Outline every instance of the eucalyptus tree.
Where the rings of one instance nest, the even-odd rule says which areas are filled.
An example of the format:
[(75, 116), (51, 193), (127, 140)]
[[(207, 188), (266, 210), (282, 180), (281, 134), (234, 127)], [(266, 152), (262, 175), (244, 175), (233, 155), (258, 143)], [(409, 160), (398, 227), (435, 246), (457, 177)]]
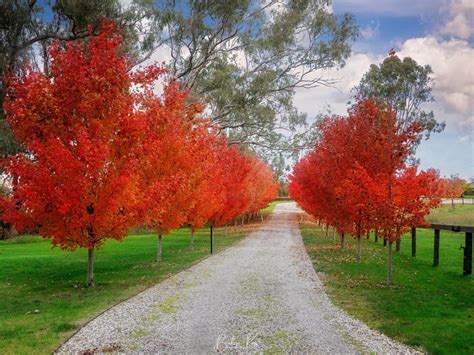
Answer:
[(158, 39), (160, 46), (166, 48), (171, 58), (169, 65), (170, 75), (178, 79), (193, 96), (203, 99), (208, 112), (217, 126), (227, 134), (230, 142), (242, 144), (261, 150), (292, 152), (304, 146), (307, 139), (305, 132), (306, 116), (295, 108), (293, 100), (296, 89), (331, 85), (335, 83), (334, 79), (326, 76), (325, 70), (342, 67), (351, 53), (351, 42), (357, 38), (358, 31), (351, 15), (347, 14), (336, 16), (331, 10), (330, 1), (312, 0), (240, 0), (209, 0), (205, 1), (177, 0), (164, 2), (159, 5), (161, 31)]
[(399, 132), (402, 132), (415, 122), (421, 125), (422, 129), (416, 142), (414, 142), (413, 151), (419, 143), (423, 135), (428, 139), (431, 132), (441, 132), (444, 128), (444, 122), (439, 122), (435, 119), (433, 111), (425, 111), (424, 104), (435, 101), (432, 92), (434, 81), (432, 68), (428, 65), (419, 65), (412, 57), (399, 58), (392, 50), (389, 55), (380, 65), (372, 64), (369, 69), (360, 82), (353, 90), (357, 98), (371, 98), (381, 103), (389, 104), (395, 111), (397, 116)]

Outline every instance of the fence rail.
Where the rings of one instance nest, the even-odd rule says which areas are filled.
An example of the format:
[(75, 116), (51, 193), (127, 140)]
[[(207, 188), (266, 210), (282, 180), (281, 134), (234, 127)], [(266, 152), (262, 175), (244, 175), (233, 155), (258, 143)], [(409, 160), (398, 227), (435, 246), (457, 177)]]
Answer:
[[(445, 225), (447, 224), (432, 224), (431, 227), (434, 231), (434, 243), (433, 262), (433, 266), (436, 267), (439, 265), (439, 251), (441, 231), (442, 230), (454, 232), (465, 232), (465, 245), (461, 247), (464, 251), (463, 266), (463, 275), (467, 276), (472, 274), (472, 253), (474, 226)], [(411, 229), (412, 245), (412, 256), (415, 257), (416, 255), (416, 229), (415, 227)]]
[(441, 203), (444, 205), (453, 204), (451, 203), (458, 204), (474, 204), (474, 197), (467, 197), (465, 198), (448, 199), (446, 198), (441, 199)]

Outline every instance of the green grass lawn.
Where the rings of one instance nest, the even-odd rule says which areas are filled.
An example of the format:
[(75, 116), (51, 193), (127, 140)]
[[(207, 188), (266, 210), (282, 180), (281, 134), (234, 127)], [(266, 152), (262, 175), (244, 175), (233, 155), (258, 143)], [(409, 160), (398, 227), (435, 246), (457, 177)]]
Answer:
[[(20, 237), (10, 241), (0, 242), (0, 354), (25, 354), (50, 353), (84, 323), (105, 309), (186, 268), (209, 255), (209, 241), (208, 230), (198, 231), (195, 236), (194, 251), (189, 248), (189, 229), (185, 228), (163, 237), (163, 254), (161, 263), (153, 262), (156, 250), (156, 235), (146, 234), (129, 236), (123, 242), (107, 241), (103, 248), (96, 252), (95, 269), (95, 278), (96, 286), (92, 289), (84, 289), (86, 274), (87, 254), (85, 250), (70, 252), (51, 248), (50, 242), (38, 237)], [(216, 229), (215, 249), (219, 251), (241, 239), (256, 226), (238, 226), (235, 232), (229, 227), (228, 236), (224, 238), (222, 229)]]
[(464, 204), (466, 205), (457, 204), (453, 209), (450, 205), (444, 205), (432, 210), (430, 214), (426, 218), (428, 222), (433, 223), (446, 224), (459, 225), (470, 226), (474, 226), (474, 204)]
[(275, 208), (277, 204), (281, 203), (285, 203), (286, 202), (273, 201), (265, 208), (260, 211), (264, 217), (267, 216), (272, 213)]
[(389, 289), (385, 288), (387, 252), (381, 239), (377, 244), (372, 240), (363, 240), (362, 261), (359, 265), (355, 261), (355, 241), (348, 237), (348, 250), (341, 251), (335, 245), (331, 232), (328, 237), (313, 223), (305, 222), (301, 227), (303, 239), (316, 270), (320, 275), (333, 302), (346, 310), (353, 316), (367, 323), (370, 327), (378, 329), (387, 335), (407, 344), (422, 347), (432, 354), (474, 354), (474, 281), (472, 276), (462, 277), (463, 253), (459, 246), (464, 243), (464, 234), (441, 231), (440, 246), (440, 266), (433, 268), (433, 230), (425, 229), (417, 229), (417, 258), (411, 258), (411, 236), (404, 236), (401, 245), (401, 251), (394, 254), (393, 288)]

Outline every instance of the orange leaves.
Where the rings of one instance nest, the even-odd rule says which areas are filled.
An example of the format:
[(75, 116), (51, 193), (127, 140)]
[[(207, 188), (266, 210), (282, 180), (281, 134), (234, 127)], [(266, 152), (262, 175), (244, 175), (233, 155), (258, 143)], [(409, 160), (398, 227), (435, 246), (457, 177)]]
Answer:
[(440, 191), (440, 196), (453, 199), (455, 198), (459, 198), (461, 196), (464, 191), (464, 186), (463, 180), (456, 176), (452, 176), (451, 178), (446, 178), (442, 179)]
[(238, 149), (227, 144), (201, 115), (204, 107), (198, 102), (191, 102), (187, 92), (180, 89), (179, 84), (172, 80), (165, 85), (162, 96), (155, 95), (153, 84), (165, 71), (154, 65), (131, 73), (128, 59), (121, 51), (121, 36), (116, 33), (114, 25), (104, 20), (101, 32), (86, 42), (70, 42), (63, 48), (56, 44), (51, 47), (51, 77), (25, 70), (21, 76), (10, 76), (8, 96), (5, 103), (9, 123), (18, 141), (26, 147), (27, 152), (13, 157), (2, 163), (12, 181), (13, 193), (8, 197), (2, 197), (1, 204), (4, 219), (15, 224), (20, 229), (36, 227), (44, 237), (51, 238), (54, 244), (66, 249), (99, 247), (106, 238), (122, 239), (130, 227), (145, 224), (163, 234), (188, 222), (194, 229), (208, 222), (223, 224), (243, 213), (254, 212), (266, 205), (276, 195), (276, 186), (269, 168), (258, 159), (241, 154)]
[(51, 78), (39, 73), (25, 72), (23, 76), (12, 77), (5, 105), (9, 123), (19, 141), (27, 147), (27, 152), (11, 158), (6, 163), (7, 172), (12, 179), (13, 191), (4, 218), (16, 224), (17, 228), (38, 227), (41, 235), (52, 239), (54, 244), (66, 249), (98, 247), (105, 238), (123, 238), (131, 225), (139, 223), (140, 176), (137, 172), (138, 146), (133, 143), (139, 141), (138, 133), (143, 125), (139, 116), (134, 113), (133, 106), (136, 97), (129, 91), (133, 79), (128, 72), (127, 59), (120, 54), (121, 39), (111, 24), (104, 22), (101, 33), (85, 43), (68, 43), (64, 50), (57, 44), (51, 48), (52, 57)]
[(317, 218), (337, 228), (339, 232), (346, 232), (356, 235), (360, 235), (371, 229), (382, 228), (387, 238), (399, 238), (402, 229), (420, 223), (431, 207), (435, 206), (438, 202), (435, 198), (439, 176), (433, 171), (417, 173), (416, 167), (408, 167), (404, 164), (410, 153), (410, 149), (415, 140), (420, 128), (415, 125), (404, 128), (398, 127), (395, 113), (378, 105), (370, 100), (364, 100), (353, 106), (349, 111), (349, 116), (328, 118), (320, 126), (322, 138), (313, 150), (301, 161), (295, 167), (290, 179), (289, 192), (303, 208)]

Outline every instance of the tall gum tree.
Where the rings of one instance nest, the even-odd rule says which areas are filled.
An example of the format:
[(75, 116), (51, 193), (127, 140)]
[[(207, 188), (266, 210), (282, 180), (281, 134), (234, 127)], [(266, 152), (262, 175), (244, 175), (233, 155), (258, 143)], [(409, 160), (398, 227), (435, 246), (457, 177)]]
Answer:
[(211, 119), (220, 130), (228, 133), (230, 143), (239, 143), (261, 150), (285, 150), (301, 146), (304, 142), (300, 140), (287, 140), (283, 131), (292, 132), (292, 139), (297, 128), (305, 124), (305, 116), (297, 111), (293, 104), (294, 91), (298, 88), (310, 88), (334, 83), (334, 79), (323, 76), (325, 69), (343, 67), (351, 52), (350, 45), (359, 34), (352, 16), (348, 14), (338, 16), (331, 12), (326, 0), (283, 1), (279, 0), (209, 1), (198, 1), (178, 0), (158, 4), (163, 30), (157, 36), (157, 47), (169, 52), (171, 57), (168, 67), (172, 76), (176, 77), (191, 94), (201, 99), (210, 112)]
[(445, 123), (436, 120), (432, 111), (425, 111), (425, 104), (435, 101), (431, 91), (434, 85), (433, 72), (429, 65), (420, 65), (411, 57), (400, 58), (392, 50), (388, 56), (380, 65), (372, 64), (359, 83), (352, 91), (358, 100), (365, 99), (372, 99), (383, 105), (387, 105), (390, 109), (394, 111), (397, 118), (397, 127), (398, 133), (402, 134), (413, 124), (417, 124), (420, 128), (416, 138), (411, 147), (413, 153), (423, 137), (429, 138), (431, 133), (440, 132), (444, 129)]

